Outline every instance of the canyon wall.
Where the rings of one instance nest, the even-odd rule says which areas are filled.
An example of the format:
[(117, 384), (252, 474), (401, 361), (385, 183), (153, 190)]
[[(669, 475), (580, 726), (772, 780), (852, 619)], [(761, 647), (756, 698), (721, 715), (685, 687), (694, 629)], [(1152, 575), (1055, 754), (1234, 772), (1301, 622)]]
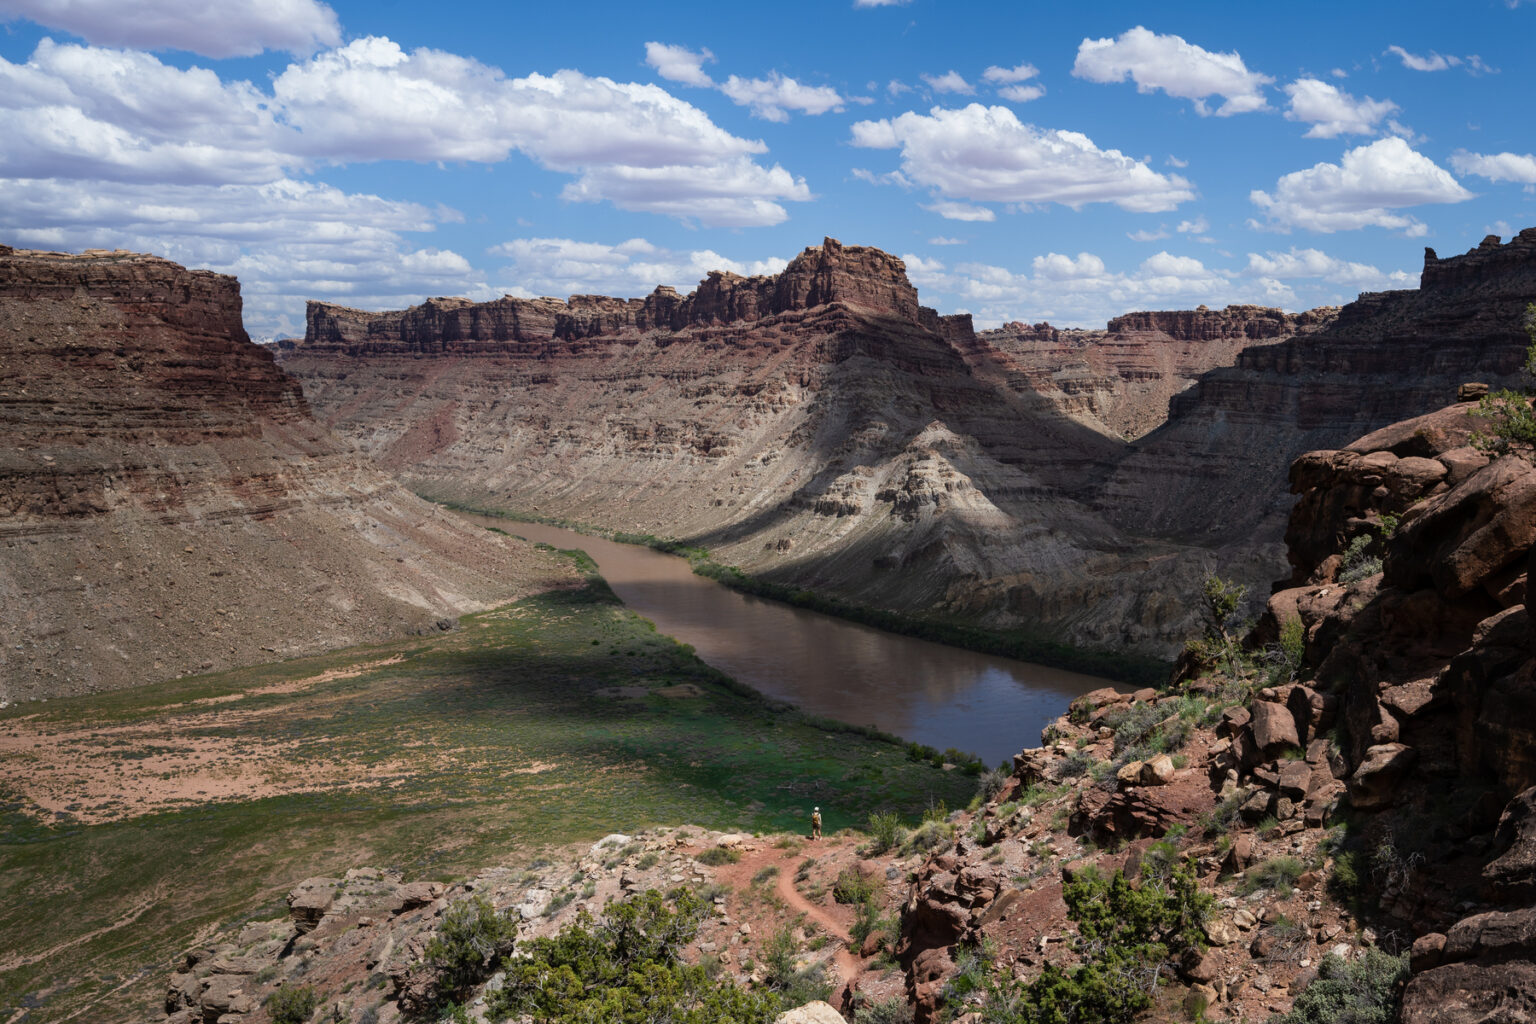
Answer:
[(1278, 483), (1290, 461), (1307, 450), (1334, 447), (1381, 426), (1434, 409), (1455, 398), (1459, 384), (1479, 380), (1495, 387), (1519, 385), (1528, 339), (1521, 326), (1526, 303), (1536, 300), (1536, 228), (1528, 228), (1506, 243), (1493, 236), (1465, 255), (1441, 259), (1428, 249), (1420, 289), (1363, 294), (1320, 328), (1275, 344), (1245, 348), (1234, 366), (1202, 375), (1193, 388), (1173, 398), (1167, 423), (1134, 444), (1093, 501), (1116, 523), (1137, 525), (1167, 537), (1196, 542), (1219, 542), (1249, 537), (1278, 542), (1291, 501)]
[(564, 576), (519, 545), (464, 528), (387, 477), (314, 420), (298, 384), (244, 333), (238, 284), (230, 277), (186, 269), (166, 260), (126, 252), (47, 253), (0, 247), (0, 439), (0, 701), (140, 684), (191, 672), (275, 659), (426, 627)]
[[(281, 354), (324, 420), (401, 475), (411, 488), (439, 497), (687, 539), (756, 574), (903, 611), (947, 615), (998, 627), (1028, 626), (1072, 643), (1171, 654), (1197, 624), (1193, 596), (1203, 575), (1217, 569), (1262, 591), (1283, 567), (1284, 475), (1291, 458), (1443, 403), (1464, 380), (1514, 381), (1527, 342), (1518, 325), (1523, 303), (1536, 295), (1536, 228), (1503, 245), (1492, 239), (1468, 255), (1427, 262), (1425, 290), (1366, 295), (1344, 308), (1289, 314), (1257, 307), (1127, 314), (1101, 332), (1063, 332), (1044, 326), (975, 333), (967, 317), (941, 317), (919, 304), (900, 259), (827, 240), (806, 250), (779, 275), (755, 278), (713, 273), (687, 298), (663, 288), (645, 299), (433, 300), (405, 311), (371, 314), (312, 303), (306, 340)], [(1166, 400), (1168, 421), (1130, 445), (1121, 438), (1159, 421)]]
[(1317, 330), (1337, 316), (1337, 307), (1326, 307), (1295, 315), (1255, 305), (1233, 305), (1220, 310), (1152, 311), (1130, 313), (1110, 320), (1104, 331), (1061, 329), (1046, 323), (1030, 325), (1016, 322), (977, 334), (977, 362), (993, 364), (1001, 370), (1003, 384), (1017, 390), (1027, 388), (1049, 397), (1063, 414), (1125, 439), (1141, 437), (1167, 420), (1169, 401), (1208, 370), (1233, 365), (1244, 350)]

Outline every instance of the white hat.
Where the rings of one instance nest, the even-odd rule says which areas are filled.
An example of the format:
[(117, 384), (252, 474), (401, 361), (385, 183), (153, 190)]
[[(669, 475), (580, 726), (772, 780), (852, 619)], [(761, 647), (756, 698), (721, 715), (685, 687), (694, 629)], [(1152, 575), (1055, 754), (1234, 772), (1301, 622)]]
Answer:
[(814, 810), (819, 811), (819, 806), (813, 808)]

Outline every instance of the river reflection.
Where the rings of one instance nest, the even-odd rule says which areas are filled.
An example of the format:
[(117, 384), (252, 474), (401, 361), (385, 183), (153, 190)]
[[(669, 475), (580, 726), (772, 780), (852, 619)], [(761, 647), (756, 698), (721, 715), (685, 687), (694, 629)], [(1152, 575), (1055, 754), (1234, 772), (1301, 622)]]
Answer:
[(890, 732), (940, 749), (955, 748), (977, 754), (991, 767), (1026, 747), (1038, 745), (1040, 730), (1077, 695), (1108, 684), (1108, 680), (909, 638), (739, 593), (691, 572), (686, 559), (553, 527), (468, 515), (467, 519), (557, 547), (586, 549), (615, 593), (633, 610), (653, 621), (661, 632), (693, 646), (703, 661), (764, 693), (794, 703), (809, 712)]

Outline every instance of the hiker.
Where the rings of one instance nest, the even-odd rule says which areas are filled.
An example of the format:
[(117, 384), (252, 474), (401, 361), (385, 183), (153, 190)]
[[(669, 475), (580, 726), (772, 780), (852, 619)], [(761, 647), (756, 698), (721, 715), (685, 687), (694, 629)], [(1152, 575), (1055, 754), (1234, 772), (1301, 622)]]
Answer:
[(822, 818), (820, 812), (819, 807), (814, 807), (811, 819), (811, 823), (812, 829), (810, 838), (814, 840), (822, 838)]

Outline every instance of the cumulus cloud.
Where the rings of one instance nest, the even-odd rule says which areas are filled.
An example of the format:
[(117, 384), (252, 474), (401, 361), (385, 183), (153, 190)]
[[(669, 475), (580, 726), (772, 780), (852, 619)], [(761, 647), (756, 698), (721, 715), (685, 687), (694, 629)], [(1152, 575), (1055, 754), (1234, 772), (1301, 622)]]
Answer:
[(1462, 150), (1452, 155), (1449, 162), (1459, 174), (1480, 176), (1494, 182), (1512, 182), (1526, 185), (1529, 191), (1536, 185), (1536, 155), (1505, 152), (1494, 154), (1479, 154)]
[(998, 95), (1007, 101), (1019, 103), (1029, 102), (1044, 96), (1046, 91), (1043, 86), (1030, 84), (1032, 85), (1015, 85), (1003, 86), (997, 89)]
[(211, 70), (172, 68), (148, 53), (61, 44), (43, 39), (26, 65), (13, 64), (0, 57), (0, 130), (7, 142), (0, 150), (0, 174), (18, 177), (98, 178), (117, 181), (226, 182), (270, 181), (299, 160), (284, 151), (284, 131), (266, 107), (267, 98), (247, 82), (224, 83)]
[(698, 87), (711, 87), (715, 84), (710, 76), (702, 70), (702, 65), (715, 59), (710, 50), (704, 49), (698, 52), (690, 51), (686, 47), (647, 41), (646, 46), (646, 64), (654, 68), (663, 78)]
[(955, 93), (969, 95), (974, 93), (974, 87), (957, 72), (952, 69), (941, 75), (934, 75), (924, 74), (920, 76), (936, 93)]
[(1020, 82), (1035, 77), (1039, 74), (1038, 68), (1026, 62), (1011, 68), (1005, 68), (995, 65), (987, 67), (983, 73), (982, 77), (984, 81), (994, 84), (1008, 84)]
[(927, 116), (908, 111), (897, 118), (856, 122), (852, 127), (852, 144), (867, 148), (900, 148), (902, 174), (947, 199), (1023, 204), (1056, 203), (1076, 209), (1087, 203), (1110, 202), (1133, 212), (1153, 212), (1171, 209), (1195, 195), (1183, 177), (1156, 173), (1146, 164), (1112, 149), (1102, 151), (1083, 133), (1043, 129), (1021, 122), (1009, 108), (973, 104), (961, 109), (933, 108)]
[(1284, 87), (1290, 101), (1284, 116), (1289, 120), (1310, 123), (1310, 127), (1304, 136), (1311, 138), (1333, 138), (1343, 134), (1376, 134), (1378, 121), (1399, 109), (1392, 101), (1378, 101), (1368, 97), (1360, 100), (1330, 84), (1314, 78), (1302, 78)]
[[(570, 70), (512, 78), (478, 61), (428, 48), (407, 53), (388, 38), (368, 37), (290, 65), (272, 80), (270, 95), (247, 82), (224, 83), (208, 69), (170, 67), (149, 54), (42, 42), (24, 66), (0, 59), (0, 128), (9, 129), (6, 146), (0, 149), (0, 175), (213, 184), (267, 181), (321, 164), (383, 160), (500, 162), (516, 150), (551, 170), (574, 176), (562, 195), (572, 201), (597, 202), (714, 225), (747, 226), (779, 223), (788, 216), (780, 202), (810, 199), (805, 181), (754, 160), (767, 146), (723, 131), (700, 110), (655, 85), (619, 82)], [(786, 101), (814, 105), (819, 98), (791, 90)]]
[(1143, 94), (1160, 89), (1172, 96), (1193, 100), (1196, 111), (1203, 116), (1211, 113), (1205, 98), (1219, 95), (1226, 101), (1214, 111), (1218, 117), (1266, 109), (1263, 87), (1274, 79), (1248, 69), (1238, 53), (1212, 53), (1175, 35), (1158, 35), (1139, 25), (1116, 38), (1086, 39), (1081, 42), (1072, 75), (1097, 83), (1115, 83), (1131, 78)]
[(935, 293), (952, 297), (957, 304), (968, 307), (981, 327), (994, 326), (1009, 320), (1049, 320), (1059, 324), (1099, 327), (1109, 318), (1133, 309), (1162, 308), (1206, 302), (1252, 301), (1263, 297), (1261, 284), (1238, 280), (1235, 273), (1206, 267), (1200, 260), (1160, 251), (1129, 270), (1111, 270), (1099, 255), (1085, 251), (1074, 255), (1052, 252), (1033, 257), (1028, 273), (980, 262), (964, 262), (949, 268), (941, 261), (903, 253), (909, 276), (930, 302)]
[(1156, 230), (1146, 229), (1140, 229), (1127, 233), (1126, 237), (1133, 241), (1145, 243), (1169, 238), (1170, 235), (1165, 226), (1161, 225)]
[(1340, 259), (1315, 248), (1298, 249), (1293, 247), (1287, 252), (1248, 253), (1247, 273), (1263, 279), (1279, 281), (1302, 279), (1317, 279), (1361, 289), (1379, 289), (1391, 287), (1411, 287), (1417, 282), (1417, 276), (1404, 271), (1384, 272), (1371, 265)]
[(95, 45), (149, 50), (178, 49), (216, 58), (252, 56), (269, 49), (304, 54), (341, 42), (338, 18), (330, 7), (315, 0), (220, 0), (216, 3), (187, 4), (184, 0), (137, 0), (131, 4), (117, 0), (0, 0), (0, 20), (24, 19), (72, 33)]
[(1410, 236), (1422, 235), (1426, 229), (1417, 219), (1394, 211), (1422, 204), (1462, 202), (1473, 197), (1451, 174), (1411, 148), (1405, 140), (1393, 136), (1346, 152), (1340, 164), (1320, 163), (1306, 170), (1293, 172), (1280, 178), (1273, 194), (1258, 189), (1250, 193), (1250, 200), (1267, 213), (1270, 226), (1283, 231), (1296, 227), (1323, 233), (1374, 226), (1402, 230)]
[(733, 75), (720, 87), (721, 91), (736, 104), (749, 107), (753, 116), (776, 122), (786, 122), (789, 118), (788, 111), (794, 110), (813, 115), (842, 110), (845, 100), (835, 89), (825, 86), (809, 86), (773, 71), (767, 79), (746, 79)]
[(646, 295), (659, 285), (669, 285), (686, 294), (712, 270), (723, 270), (748, 276), (779, 273), (789, 261), (775, 257), (749, 261), (732, 260), (710, 249), (679, 251), (665, 249), (638, 237), (614, 245), (561, 238), (521, 238), (491, 247), (489, 255), (510, 261), (502, 272), (507, 291), (523, 296), (548, 295), (563, 297), (573, 294), (596, 293), (629, 297)]
[(89, 247), (124, 248), (151, 252), (188, 264), (240, 276), (248, 329), (259, 338), (302, 331), (305, 298), (319, 298), (378, 308), (406, 305), (432, 294), (468, 294), (489, 297), (465, 258), (451, 250), (420, 248), (404, 240), (401, 233), (431, 231), (438, 223), (459, 219), (455, 211), (346, 192), (329, 185), (284, 179), (257, 185), (177, 185), (0, 178), (7, 202), (0, 206), (0, 229), (8, 240), (32, 247), (78, 250)]
[(903, 6), (911, 2), (911, 0), (854, 0), (853, 6), (855, 9), (866, 8), (872, 8), (892, 6)]

